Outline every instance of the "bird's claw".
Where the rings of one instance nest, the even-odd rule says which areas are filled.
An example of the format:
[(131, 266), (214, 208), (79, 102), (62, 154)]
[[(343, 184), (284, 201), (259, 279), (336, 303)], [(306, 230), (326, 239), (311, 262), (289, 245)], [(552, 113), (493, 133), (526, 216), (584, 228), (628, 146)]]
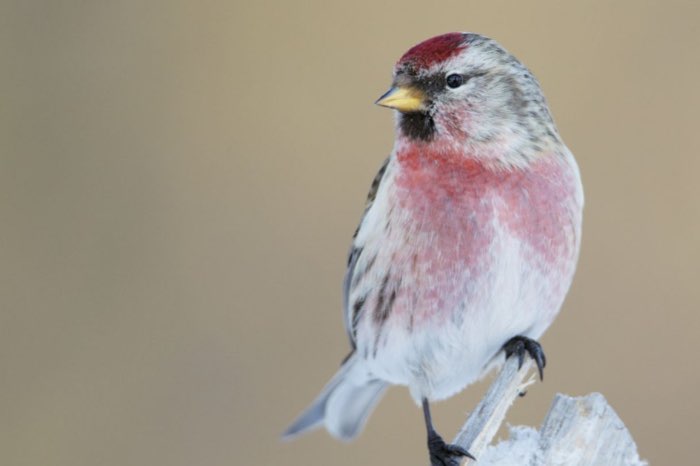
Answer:
[(518, 367), (521, 368), (524, 362), (525, 353), (529, 354), (530, 356), (535, 362), (537, 366), (540, 380), (543, 380), (543, 370), (546, 365), (546, 358), (541, 346), (537, 341), (523, 336), (517, 336), (510, 339), (503, 347), (507, 359), (515, 354), (518, 358)]
[(440, 437), (441, 436), (434, 431), (430, 433), (428, 440), (428, 444), (431, 466), (459, 466), (463, 458), (475, 459), (467, 450), (457, 445), (452, 444), (448, 444)]

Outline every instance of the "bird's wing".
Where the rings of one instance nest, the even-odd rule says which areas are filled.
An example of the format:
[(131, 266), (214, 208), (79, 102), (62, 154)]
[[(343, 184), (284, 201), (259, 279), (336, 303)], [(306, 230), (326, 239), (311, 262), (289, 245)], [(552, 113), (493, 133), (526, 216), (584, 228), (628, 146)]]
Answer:
[(351, 308), (349, 304), (349, 297), (352, 284), (355, 267), (363, 249), (362, 245), (358, 244), (357, 237), (358, 232), (361, 227), (365, 217), (373, 204), (381, 182), (389, 162), (389, 156), (383, 163), (372, 183), (368, 194), (364, 212), (359, 224), (353, 236), (353, 241), (349, 252), (347, 268), (344, 280), (343, 289), (343, 310), (345, 327), (352, 346), (354, 351), (355, 345), (355, 334), (356, 324), (359, 317), (359, 311)]

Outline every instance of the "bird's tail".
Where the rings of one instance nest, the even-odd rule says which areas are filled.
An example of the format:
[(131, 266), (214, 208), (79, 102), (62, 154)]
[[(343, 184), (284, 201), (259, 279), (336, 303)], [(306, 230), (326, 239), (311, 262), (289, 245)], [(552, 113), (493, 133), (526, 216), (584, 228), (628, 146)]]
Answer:
[(305, 432), (318, 427), (323, 424), (332, 436), (342, 440), (351, 440), (361, 431), (369, 415), (381, 397), (387, 387), (386, 383), (375, 379), (371, 380), (357, 370), (356, 364), (357, 358), (353, 354), (323, 389), (316, 399), (296, 420), (283, 434), (283, 439), (291, 439)]

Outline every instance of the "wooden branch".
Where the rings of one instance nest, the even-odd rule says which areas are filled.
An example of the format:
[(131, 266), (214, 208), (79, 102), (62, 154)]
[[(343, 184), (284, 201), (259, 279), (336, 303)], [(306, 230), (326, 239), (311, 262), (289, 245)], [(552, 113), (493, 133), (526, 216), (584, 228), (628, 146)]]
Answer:
[[(509, 358), (503, 366), (499, 374), (475, 409), (470, 415), (453, 442), (467, 450), (478, 459), (483, 451), (489, 444), (499, 429), (509, 408), (517, 397), (530, 385), (534, 382), (534, 374), (526, 380), (528, 374), (534, 366), (533, 360), (527, 357), (519, 370), (517, 358)], [(474, 461), (468, 460), (465, 464), (470, 464)]]
[[(509, 358), (484, 397), (470, 415), (453, 442), (466, 449), (478, 459), (478, 466), (506, 466), (519, 465), (556, 466), (644, 466), (648, 463), (639, 459), (635, 442), (622, 421), (600, 393), (594, 393), (578, 398), (557, 394), (539, 432), (531, 427), (512, 427), (510, 438), (494, 446), (489, 445), (502, 423), (508, 410), (514, 401), (534, 380), (534, 374), (528, 375), (534, 367), (534, 362), (528, 357), (519, 371), (517, 358)], [(464, 464), (473, 464), (470, 459)]]
[(640, 460), (634, 440), (622, 421), (601, 393), (593, 393), (583, 397), (576, 398), (557, 394), (540, 430), (539, 465), (559, 465), (563, 464), (575, 466), (592, 465), (643, 465), (647, 463)]

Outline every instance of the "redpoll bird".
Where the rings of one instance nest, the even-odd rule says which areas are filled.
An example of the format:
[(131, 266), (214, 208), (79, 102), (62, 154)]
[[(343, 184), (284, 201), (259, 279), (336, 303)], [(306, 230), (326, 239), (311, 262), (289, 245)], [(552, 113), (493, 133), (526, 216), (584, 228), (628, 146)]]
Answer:
[(356, 436), (389, 384), (406, 385), (415, 401), (423, 406), (431, 464), (456, 464), (469, 452), (447, 443), (433, 429), (428, 402), (448, 398), (480, 378), (494, 364), (513, 354), (522, 360), (526, 352), (536, 361), (541, 377), (545, 359), (538, 340), (559, 311), (572, 280), (579, 251), (583, 201), (583, 193), (577, 164), (558, 133), (539, 85), (528, 69), (493, 40), (474, 33), (451, 33), (429, 39), (408, 50), (394, 66), (393, 87), (376, 103), (396, 110), (396, 139), (392, 152), (373, 181), (363, 217), (353, 239), (344, 286), (344, 318), (353, 350), (316, 400), (285, 433), (286, 438), (322, 425), (335, 437), (347, 440)]

